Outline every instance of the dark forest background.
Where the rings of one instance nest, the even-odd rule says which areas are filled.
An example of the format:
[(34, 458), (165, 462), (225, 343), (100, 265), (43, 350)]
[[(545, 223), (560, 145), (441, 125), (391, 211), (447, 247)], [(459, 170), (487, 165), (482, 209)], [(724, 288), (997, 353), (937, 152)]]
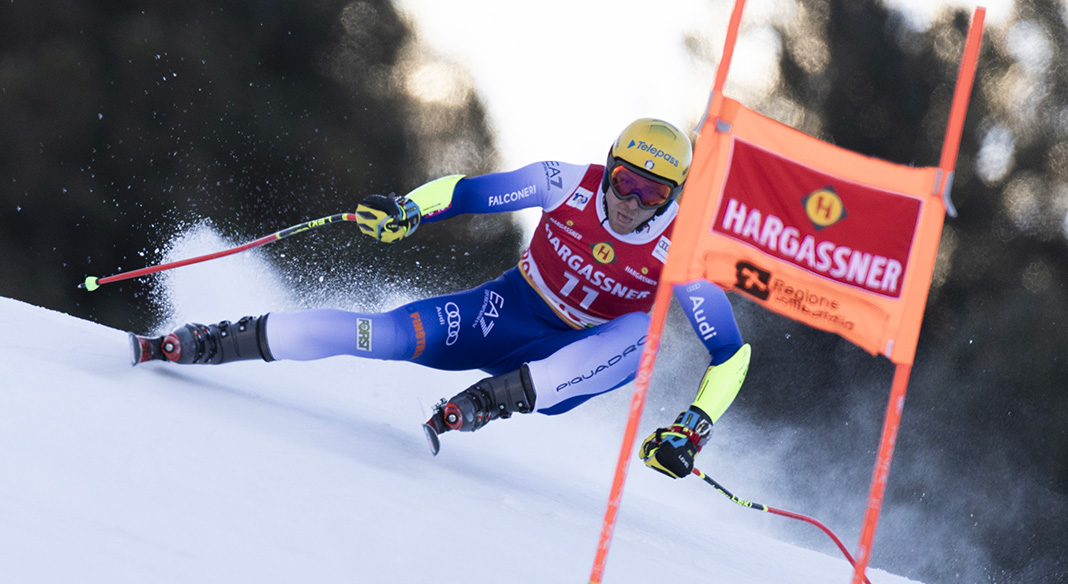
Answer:
[[(404, 91), (406, 77), (419, 63), (408, 28), (388, 2), (327, 0), (318, 2), (221, 0), (89, 1), (6, 2), (0, 5), (0, 161), (3, 175), (0, 214), (0, 294), (128, 330), (148, 330), (158, 315), (138, 307), (154, 285), (152, 278), (110, 285), (94, 295), (72, 287), (89, 275), (102, 276), (158, 263), (169, 239), (192, 224), (207, 219), (236, 245), (310, 219), (353, 210), (368, 193), (405, 192), (443, 172), (484, 173), (495, 169), (496, 157), (481, 105), (472, 93), (453, 105), (424, 104)], [(444, 266), (468, 279), (495, 276), (513, 262), (493, 250), (516, 248), (519, 236), (505, 217), (461, 218), (447, 230), (424, 228), (418, 242), (383, 247), (344, 224), (276, 244), (269, 255), (309, 277), (338, 266), (356, 272), (370, 269), (408, 280), (439, 279)], [(468, 263), (451, 262), (451, 246), (464, 241)], [(427, 270), (411, 270), (415, 254)], [(216, 293), (241, 282), (220, 282)]]
[[(419, 101), (404, 91), (406, 75), (424, 58), (391, 3), (383, 0), (182, 0), (131, 1), (17, 0), (0, 5), (0, 294), (122, 329), (144, 331), (155, 325), (151, 280), (125, 282), (91, 293), (74, 288), (87, 274), (100, 276), (157, 263), (170, 240), (194, 223), (208, 221), (237, 244), (311, 218), (350, 210), (369, 192), (403, 192), (445, 173), (476, 174), (498, 170), (492, 134), (474, 91), (445, 104)], [(1011, 23), (987, 29), (951, 196), (960, 214), (946, 223), (872, 565), (928, 582), (1068, 582), (1068, 327), (1068, 11), (1056, 0), (1020, 0)], [(778, 87), (749, 106), (827, 141), (896, 163), (936, 165), (971, 11), (945, 12), (927, 31), (918, 31), (876, 0), (802, 0), (798, 21), (777, 30), (783, 46)], [(772, 471), (787, 479), (781, 497), (801, 511), (825, 505), (829, 492), (866, 493), (892, 367), (833, 336), (806, 329), (735, 300), (740, 325), (758, 355), (734, 411), (772, 437), (790, 436), (783, 461)], [(365, 273), (437, 291), (458, 289), (497, 275), (512, 265), (522, 237), (507, 217), (489, 216), (425, 226), (414, 239), (389, 247), (359, 236), (351, 226), (333, 226), (281, 242), (267, 254), (302, 287), (338, 272)], [(863, 511), (842, 503), (840, 526), (859, 523)], [(962, 552), (963, 542), (977, 542), (986, 551), (980, 562)], [(204, 294), (221, 294), (242, 282), (228, 281)]]
[[(890, 565), (911, 566), (903, 573), (928, 582), (1068, 582), (1068, 175), (1068, 9), (1058, 0), (1017, 1), (1014, 22), (1003, 28), (987, 28), (951, 194), (959, 216), (947, 219), (925, 316), (874, 557)], [(902, 16), (886, 11), (877, 0), (806, 0), (797, 23), (779, 30), (783, 45), (780, 87), (754, 107), (808, 133), (857, 152), (904, 164), (937, 166), (971, 11), (946, 12), (926, 33), (912, 30)], [(758, 343), (760, 358), (753, 366), (771, 387), (794, 387), (784, 391), (757, 391), (751, 374), (739, 410), (777, 432), (790, 426), (802, 434), (785, 472), (812, 473), (813, 449), (825, 459), (850, 460), (860, 444), (876, 445), (893, 369), (885, 359), (873, 359), (841, 339), (757, 313), (743, 331)], [(825, 472), (863, 492), (871, 476), (871, 467), (826, 465)], [(990, 557), (980, 571), (960, 543), (978, 541)], [(801, 482), (792, 488), (799, 500), (814, 507), (821, 495)], [(780, 371), (798, 371), (798, 357), (805, 361), (801, 376), (783, 385)], [(864, 511), (855, 508), (840, 524), (854, 524)]]

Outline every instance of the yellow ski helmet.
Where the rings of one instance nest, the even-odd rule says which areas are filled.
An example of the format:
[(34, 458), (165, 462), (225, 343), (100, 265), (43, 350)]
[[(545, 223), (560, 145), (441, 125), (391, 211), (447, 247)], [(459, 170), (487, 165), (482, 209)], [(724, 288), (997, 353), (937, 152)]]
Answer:
[(665, 121), (651, 118), (641, 118), (629, 124), (621, 133), (611, 147), (607, 159), (602, 187), (607, 193), (610, 185), (621, 198), (636, 196), (640, 204), (646, 208), (662, 207), (680, 195), (692, 161), (692, 145), (686, 134), (673, 125)]

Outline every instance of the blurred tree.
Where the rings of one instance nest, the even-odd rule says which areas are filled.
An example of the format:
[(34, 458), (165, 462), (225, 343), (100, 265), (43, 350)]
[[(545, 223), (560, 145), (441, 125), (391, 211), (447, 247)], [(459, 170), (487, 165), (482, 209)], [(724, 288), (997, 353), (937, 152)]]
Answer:
[[(153, 320), (144, 308), (151, 281), (121, 283), (92, 294), (73, 288), (86, 274), (105, 275), (154, 263), (173, 236), (193, 222), (209, 219), (234, 241), (244, 241), (310, 218), (353, 209), (368, 192), (406, 191), (438, 172), (478, 173), (492, 170), (496, 159), (482, 109), (473, 91), (461, 91), (449, 102), (427, 102), (412, 95), (409, 76), (421, 59), (408, 26), (387, 0), (303, 2), (288, 0), (41, 1), (0, 3), (0, 193), (0, 294), (122, 328), (145, 329)], [(418, 285), (421, 271), (412, 267), (414, 257), (437, 278), (445, 267), (463, 283), (494, 276), (508, 266), (519, 237), (506, 218), (452, 221), (447, 229), (425, 228), (419, 241), (384, 247), (341, 228), (286, 247), (287, 269), (303, 276), (337, 270), (391, 272)], [(471, 254), (458, 263), (450, 249), (461, 247)]]

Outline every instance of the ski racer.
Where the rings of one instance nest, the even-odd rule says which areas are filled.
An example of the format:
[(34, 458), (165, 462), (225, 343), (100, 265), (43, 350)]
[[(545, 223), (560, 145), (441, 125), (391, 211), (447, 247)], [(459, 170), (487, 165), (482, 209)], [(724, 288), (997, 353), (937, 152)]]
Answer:
[[(177, 363), (221, 363), (249, 359), (313, 360), (339, 355), (412, 362), (443, 370), (481, 370), (491, 375), (436, 406), (425, 426), (434, 453), (439, 448), (438, 435), (448, 431), (476, 431), (491, 421), (518, 413), (562, 414), (595, 396), (625, 385), (635, 377), (650, 320), (649, 313), (670, 242), (671, 229), (692, 158), (692, 146), (686, 134), (667, 122), (644, 117), (628, 125), (610, 147), (605, 165), (538, 162), (513, 171), (473, 177), (457, 175), (436, 179), (403, 196), (370, 194), (359, 203), (356, 214), (361, 232), (384, 242), (396, 242), (415, 233), (418, 226), (467, 213), (498, 213), (540, 206), (543, 212), (535, 233), (515, 268), (471, 290), (415, 301), (385, 313), (358, 313), (329, 308), (289, 313), (277, 312), (209, 325), (187, 324), (160, 338), (133, 337), (134, 363), (157, 358)], [(641, 444), (640, 455), (647, 465), (676, 479), (691, 474), (695, 456), (708, 440), (710, 429), (736, 397), (748, 369), (751, 348), (743, 342), (725, 292), (708, 281), (675, 285), (674, 294), (711, 357), (694, 402), (671, 423), (656, 431)]]

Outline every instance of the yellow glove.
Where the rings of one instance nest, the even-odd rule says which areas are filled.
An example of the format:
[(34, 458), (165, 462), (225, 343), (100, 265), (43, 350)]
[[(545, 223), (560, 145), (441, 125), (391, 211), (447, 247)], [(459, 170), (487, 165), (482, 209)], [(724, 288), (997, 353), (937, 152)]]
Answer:
[(398, 241), (413, 233), (420, 223), (421, 215), (419, 208), (414, 202), (405, 197), (399, 197), (394, 194), (386, 195), (372, 194), (363, 199), (358, 205), (356, 212), (358, 225), (362, 232), (386, 243)]
[(672, 426), (658, 429), (643, 442), (639, 454), (646, 465), (673, 478), (682, 478), (692, 472), (696, 455), (707, 442), (713, 425), (730, 405), (738, 393), (747, 373), (751, 354), (751, 346), (745, 343), (732, 357), (722, 364), (708, 368), (702, 381), (696, 398), (690, 407), (679, 415)]
[(704, 412), (695, 406), (691, 406), (688, 410), (680, 414), (672, 426), (658, 429), (643, 442), (639, 454), (647, 466), (673, 478), (683, 478), (693, 472), (695, 456), (707, 442), (712, 423)]

